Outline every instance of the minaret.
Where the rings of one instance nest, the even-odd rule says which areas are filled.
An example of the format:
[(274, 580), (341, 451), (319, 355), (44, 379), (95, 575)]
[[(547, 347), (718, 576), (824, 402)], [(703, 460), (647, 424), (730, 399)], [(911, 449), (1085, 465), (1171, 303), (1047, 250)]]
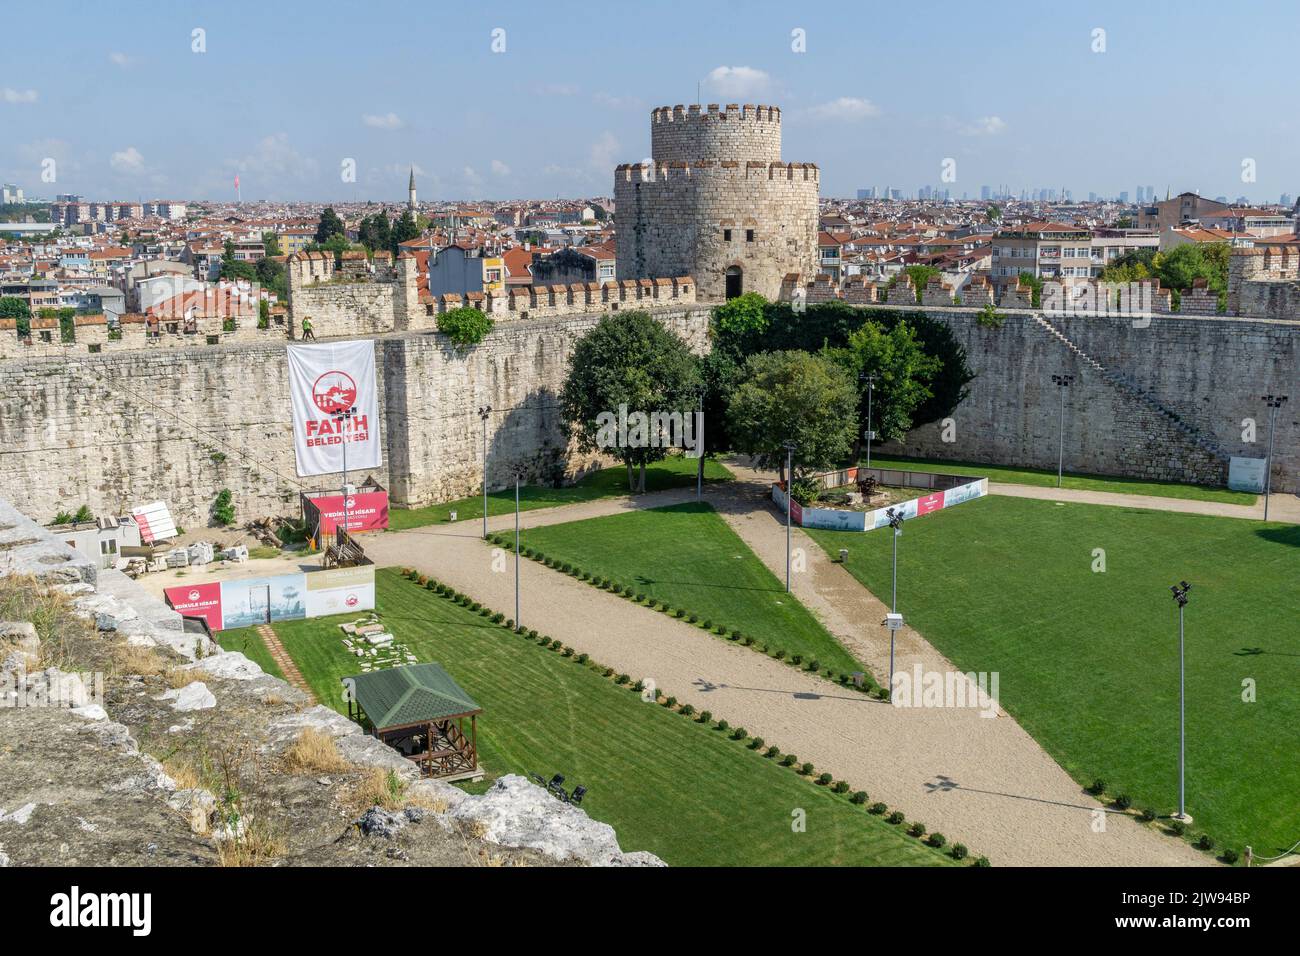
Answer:
[(417, 210), (417, 200), (416, 185), (413, 166), (411, 168), (408, 186), (408, 209), (414, 212)]

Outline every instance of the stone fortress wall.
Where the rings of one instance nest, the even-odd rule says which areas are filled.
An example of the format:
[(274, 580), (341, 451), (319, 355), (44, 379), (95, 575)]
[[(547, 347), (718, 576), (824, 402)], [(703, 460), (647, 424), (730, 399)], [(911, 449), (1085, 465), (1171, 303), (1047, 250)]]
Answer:
[[(1221, 315), (1289, 320), (1300, 316), (1300, 247), (1290, 245), (1233, 248), (1230, 253), (1226, 307), (1221, 313), (1218, 294), (1202, 279), (1195, 280), (1192, 288), (1184, 291), (1175, 309), (1171, 289), (1162, 288), (1159, 279), (1139, 280), (1128, 285), (1133, 294), (1122, 312), (1144, 311), (1154, 315), (1209, 316)], [(822, 273), (807, 281), (804, 275), (788, 275), (781, 288), (780, 300), (812, 304), (837, 300), (856, 305), (880, 304), (910, 306), (917, 304), (917, 291), (910, 276), (903, 272), (891, 287), (888, 281), (874, 282), (860, 275), (848, 276), (838, 288)], [(997, 300), (992, 286), (984, 276), (974, 275), (957, 288), (944, 276), (931, 277), (921, 292), (919, 305), (936, 307), (997, 305), (1013, 308), (1032, 308), (1032, 287), (1019, 280)], [(1113, 286), (1096, 279), (1072, 279), (1045, 289), (1040, 306), (1046, 311), (1074, 314), (1115, 311), (1118, 298)]]
[[(341, 476), (297, 477), (291, 436), (286, 347), (282, 331), (277, 340), (229, 341), (198, 348), (137, 348), (99, 354), (69, 353), (0, 362), (0, 487), (25, 513), (41, 522), (86, 503), (96, 514), (122, 514), (132, 505), (163, 498), (183, 527), (205, 527), (213, 500), (222, 488), (231, 489), (239, 521), (270, 514), (298, 514), (298, 492), (339, 486)], [(488, 428), (490, 487), (506, 487), (518, 467), (526, 481), (571, 477), (596, 463), (594, 457), (575, 454), (562, 428), (556, 398), (564, 380), (572, 347), (606, 312), (586, 310), (503, 322), (478, 345), (459, 353), (442, 334), (423, 332), (391, 332), (375, 337), (384, 467), (373, 472), (397, 504), (418, 505), (469, 495), (481, 489), (482, 426), (475, 410), (488, 403), (495, 409)], [(708, 310), (692, 305), (658, 304), (636, 299), (699, 353), (707, 349)], [(358, 485), (372, 473), (352, 470), (348, 479)]]
[[(1300, 382), (1300, 250), (1284, 247), (1232, 249), (1226, 314), (1218, 314), (1218, 296), (1202, 283), (1183, 293), (1177, 312), (1157, 280), (1137, 283), (1131, 312), (1118, 312), (1099, 282), (1084, 281), (1044, 292), (1040, 308), (1033, 308), (1031, 287), (1017, 282), (996, 303), (992, 285), (977, 275), (956, 290), (936, 275), (919, 293), (906, 273), (890, 288), (855, 275), (836, 288), (825, 275), (805, 284), (791, 276), (782, 289), (782, 299), (804, 306), (837, 300), (855, 306), (920, 310), (950, 326), (966, 350), (969, 364), (976, 374), (966, 401), (953, 413), (953, 441), (946, 441), (941, 425), (925, 425), (884, 450), (916, 456), (1054, 469), (1057, 465), (1059, 395), (1052, 374), (1075, 374), (1075, 382), (1067, 392), (1065, 469), (1106, 475), (1224, 486), (1231, 457), (1265, 458), (1269, 414), (1260, 397), (1269, 392), (1294, 396), (1279, 413), (1271, 473), (1274, 491), (1300, 491), (1300, 407), (1295, 403), (1295, 383)], [(977, 319), (994, 305), (1003, 327), (982, 326)], [(1255, 421), (1255, 441), (1243, 440), (1246, 418)]]
[[(967, 398), (951, 416), (953, 429), (946, 435), (942, 421), (914, 429), (903, 442), (883, 445), (885, 453), (1050, 469), (1057, 467), (1060, 393), (1052, 374), (1075, 375), (1065, 394), (1065, 470), (1143, 479), (1225, 485), (1230, 457), (1264, 458), (1267, 451), (1269, 412), (1260, 397), (1268, 392), (1286, 391), (1300, 379), (1300, 320), (1156, 316), (1145, 322), (1122, 316), (1054, 315), (1026, 309), (1001, 309), (1002, 327), (981, 326), (976, 308), (924, 307), (924, 312), (948, 325), (966, 350), (968, 363), (976, 375)], [(1300, 492), (1300, 407), (1292, 400), (1277, 415), (1272, 475), (1273, 491)], [(1246, 418), (1254, 421), (1254, 441), (1245, 441)]]
[(639, 279), (665, 275), (692, 275), (699, 285), (701, 299), (717, 301), (726, 297), (728, 270), (740, 270), (742, 291), (755, 291), (775, 300), (787, 274), (814, 275), (817, 257), (819, 171), (815, 164), (781, 162), (780, 109), (770, 106), (710, 104), (707, 108), (675, 106), (655, 109), (651, 115), (651, 162), (620, 165), (615, 169), (616, 245), (619, 278)]

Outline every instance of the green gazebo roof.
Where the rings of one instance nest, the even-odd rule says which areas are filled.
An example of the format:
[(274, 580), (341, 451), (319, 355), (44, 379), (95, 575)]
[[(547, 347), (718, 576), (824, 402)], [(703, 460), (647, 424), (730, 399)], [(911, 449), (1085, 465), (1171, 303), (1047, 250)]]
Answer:
[(454, 680), (441, 666), (435, 663), (422, 663), (366, 673), (344, 678), (352, 686), (355, 697), (376, 729), (405, 726), (480, 712), (481, 708)]

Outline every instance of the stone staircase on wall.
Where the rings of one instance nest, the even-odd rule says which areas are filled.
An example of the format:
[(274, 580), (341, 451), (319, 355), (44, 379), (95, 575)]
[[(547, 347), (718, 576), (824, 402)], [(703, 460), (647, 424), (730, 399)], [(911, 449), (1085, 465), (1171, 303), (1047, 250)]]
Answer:
[(1082, 363), (1093, 370), (1106, 382), (1132, 398), (1146, 405), (1187, 441), (1225, 465), (1229, 462), (1231, 456), (1223, 447), (1188, 422), (1131, 379), (1108, 368), (1091, 356), (1040, 314), (1034, 314), (1034, 321), (1046, 332), (1077, 356)]

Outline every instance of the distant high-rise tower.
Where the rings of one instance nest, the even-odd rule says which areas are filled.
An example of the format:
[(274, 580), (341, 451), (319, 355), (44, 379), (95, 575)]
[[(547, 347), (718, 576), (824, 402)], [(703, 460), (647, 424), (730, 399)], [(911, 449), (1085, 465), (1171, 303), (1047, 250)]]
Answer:
[(408, 209), (414, 212), (417, 210), (417, 195), (415, 178), (413, 166), (412, 166), (409, 179), (408, 188)]

